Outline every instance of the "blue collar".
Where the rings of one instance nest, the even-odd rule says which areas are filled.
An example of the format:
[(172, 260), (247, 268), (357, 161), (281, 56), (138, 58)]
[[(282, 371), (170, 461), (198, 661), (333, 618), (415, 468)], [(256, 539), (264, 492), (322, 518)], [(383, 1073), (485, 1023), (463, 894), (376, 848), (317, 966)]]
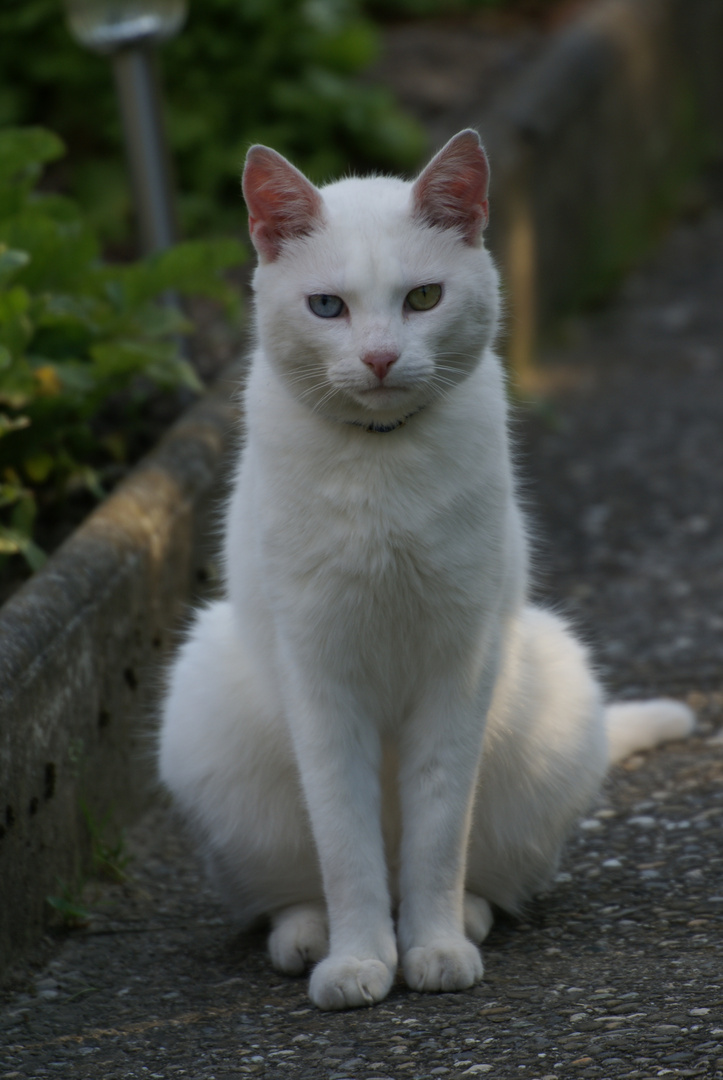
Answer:
[(383, 434), (391, 432), (405, 425), (407, 421), (421, 412), (424, 406), (409, 414), (388, 424), (374, 422), (367, 424), (361, 421), (353, 420), (348, 420), (344, 421), (346, 424), (360, 428), (366, 432)]

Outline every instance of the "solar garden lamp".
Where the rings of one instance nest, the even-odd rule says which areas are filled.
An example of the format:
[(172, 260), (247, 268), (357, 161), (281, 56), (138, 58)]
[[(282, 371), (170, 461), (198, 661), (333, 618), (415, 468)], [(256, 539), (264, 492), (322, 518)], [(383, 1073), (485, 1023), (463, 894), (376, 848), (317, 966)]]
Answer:
[(138, 215), (142, 250), (146, 254), (163, 250), (172, 245), (177, 237), (169, 158), (163, 128), (161, 102), (153, 55), (155, 45), (172, 37), (182, 26), (187, 10), (187, 0), (64, 0), (68, 24), (73, 35), (79, 43), (110, 58), (114, 70), (135, 204)]

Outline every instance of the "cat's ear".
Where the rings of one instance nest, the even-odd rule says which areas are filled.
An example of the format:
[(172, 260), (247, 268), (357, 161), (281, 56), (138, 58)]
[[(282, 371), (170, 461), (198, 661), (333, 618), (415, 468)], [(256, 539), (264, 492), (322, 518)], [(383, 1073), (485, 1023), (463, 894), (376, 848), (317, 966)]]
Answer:
[(414, 183), (412, 195), (414, 216), (426, 223), (446, 228), (454, 228), (460, 231), (467, 243), (474, 244), (487, 224), (489, 214), (488, 206), (489, 165), (478, 135), (473, 129), (467, 129), (455, 135), (429, 163)]
[(320, 193), (306, 177), (277, 152), (265, 146), (255, 145), (248, 151), (242, 181), (243, 192), (249, 213), (249, 227), (252, 241), (261, 259), (270, 262), (277, 258), (285, 241), (311, 232), (321, 222), (322, 202)]

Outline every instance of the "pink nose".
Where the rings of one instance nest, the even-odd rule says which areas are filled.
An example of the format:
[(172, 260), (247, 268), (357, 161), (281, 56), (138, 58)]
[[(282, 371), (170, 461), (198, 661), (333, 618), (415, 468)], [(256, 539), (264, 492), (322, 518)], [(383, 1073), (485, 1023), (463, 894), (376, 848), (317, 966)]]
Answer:
[(392, 365), (398, 360), (399, 354), (390, 350), (388, 351), (372, 352), (365, 354), (361, 357), (363, 363), (371, 369), (380, 381), (383, 381)]

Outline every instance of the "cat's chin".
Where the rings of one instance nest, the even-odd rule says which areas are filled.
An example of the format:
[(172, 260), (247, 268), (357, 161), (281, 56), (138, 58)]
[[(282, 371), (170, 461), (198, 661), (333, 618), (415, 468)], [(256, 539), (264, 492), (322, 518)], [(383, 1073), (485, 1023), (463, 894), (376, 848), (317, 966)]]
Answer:
[(355, 403), (362, 407), (365, 415), (372, 419), (389, 419), (406, 413), (418, 407), (418, 394), (413, 393), (412, 389), (405, 387), (390, 387), (381, 386), (358, 391), (354, 395)]

